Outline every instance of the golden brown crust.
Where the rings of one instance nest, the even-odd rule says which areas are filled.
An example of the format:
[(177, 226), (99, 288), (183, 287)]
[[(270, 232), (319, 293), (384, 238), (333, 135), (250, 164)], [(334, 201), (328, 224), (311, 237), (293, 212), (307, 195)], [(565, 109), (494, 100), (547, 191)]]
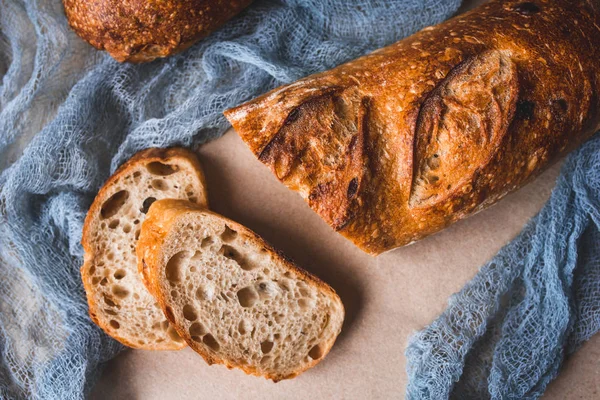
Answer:
[(264, 248), (273, 255), (279, 257), (289, 271), (297, 275), (306, 282), (316, 286), (319, 290), (327, 293), (338, 300), (343, 312), (343, 305), (334, 289), (326, 283), (296, 265), (271, 246), (255, 233), (242, 225), (185, 200), (164, 199), (156, 202), (151, 206), (146, 219), (143, 223), (140, 237), (136, 249), (139, 267), (145, 277), (145, 281), (148, 289), (158, 301), (165, 315), (179, 334), (193, 350), (202, 356), (209, 365), (216, 364), (222, 364), (229, 368), (241, 368), (245, 373), (257, 376), (263, 376), (276, 382), (283, 379), (291, 379), (320, 362), (329, 352), (335, 341), (336, 337), (325, 343), (323, 347), (323, 355), (319, 360), (314, 360), (304, 368), (284, 377), (264, 375), (252, 367), (247, 365), (232, 363), (227, 360), (216, 358), (191, 338), (188, 331), (178, 324), (173, 315), (168, 309), (164, 294), (161, 289), (161, 274), (164, 257), (162, 251), (162, 245), (170, 234), (178, 234), (171, 231), (179, 219), (190, 213), (200, 213), (217, 216), (232, 229), (247, 240), (254, 243), (257, 248)]
[(584, 141), (600, 127), (600, 3), (589, 0), (492, 1), (435, 27), (427, 28), (404, 40), (329, 71), (308, 77), (225, 112), (226, 117), (257, 157), (269, 167), (284, 184), (300, 193), (317, 213), (336, 230), (367, 252), (376, 255), (427, 236), (495, 202), (539, 174), (553, 162)]
[(177, 53), (189, 47), (197, 41), (211, 33), (250, 4), (253, 0), (203, 0), (181, 1), (168, 0), (160, 1), (134, 0), (63, 0), (66, 15), (70, 25), (79, 36), (98, 49), (108, 51), (110, 55), (118, 61), (145, 62)]
[[(195, 153), (183, 148), (169, 148), (165, 149), (155, 148), (150, 148), (137, 153), (120, 167), (105, 183), (96, 196), (88, 212), (84, 223), (81, 243), (84, 250), (84, 263), (80, 270), (89, 308), (89, 315), (93, 322), (115, 339), (127, 346), (134, 348), (141, 348), (149, 350), (177, 350), (186, 346), (182, 343), (166, 342), (162, 346), (148, 344), (143, 346), (137, 343), (133, 343), (119, 335), (117, 331), (97, 318), (96, 313), (100, 308), (91, 294), (95, 291), (89, 271), (91, 266), (95, 264), (96, 252), (93, 235), (97, 229), (98, 219), (103, 204), (109, 196), (113, 186), (119, 179), (130, 174), (135, 167), (141, 163), (148, 164), (155, 161), (167, 163), (171, 160), (183, 158), (190, 162), (197, 174), (197, 178), (203, 188), (207, 187), (201, 165)], [(208, 199), (204, 191), (204, 197), (197, 199), (198, 203), (208, 205)]]

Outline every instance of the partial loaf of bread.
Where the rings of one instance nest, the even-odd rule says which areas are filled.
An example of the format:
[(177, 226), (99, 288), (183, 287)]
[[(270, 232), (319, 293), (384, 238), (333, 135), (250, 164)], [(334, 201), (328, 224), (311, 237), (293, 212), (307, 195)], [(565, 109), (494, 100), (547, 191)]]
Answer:
[(82, 241), (85, 253), (81, 273), (89, 305), (89, 312), (93, 321), (112, 337), (130, 347), (155, 350), (173, 350), (185, 347), (185, 343), (168, 323), (155, 300), (146, 289), (138, 272), (135, 248), (143, 222), (150, 206), (157, 199), (172, 198), (185, 199), (203, 206), (208, 205), (204, 177), (199, 162), (192, 152), (179, 148), (167, 149), (149, 149), (138, 153), (120, 168), (108, 180), (99, 192), (89, 210), (84, 225)]
[(118, 61), (147, 62), (174, 54), (188, 48), (197, 41), (214, 31), (250, 4), (253, 0), (163, 0), (159, 1), (137, 0), (63, 0), (66, 16), (71, 27), (79, 36), (99, 50), (105, 50)]
[(404, 40), (326, 72), (320, 73), (275, 90), (225, 113), (230, 122), (255, 155), (288, 187), (299, 192), (312, 208), (332, 227), (365, 251), (375, 255), (422, 238), (486, 207), (523, 185), (600, 129), (600, 7), (597, 0), (492, 0), (469, 12), (436, 26), (427, 28)]
[(344, 317), (344, 309), (340, 299), (333, 289), (314, 276), (297, 267), (278, 253), (256, 234), (239, 224), (185, 201), (163, 200), (153, 204), (143, 225), (137, 248), (139, 266), (150, 290), (158, 300), (165, 314), (186, 342), (210, 364), (218, 363), (277, 381), (293, 377), (318, 363), (328, 353), (341, 330)]

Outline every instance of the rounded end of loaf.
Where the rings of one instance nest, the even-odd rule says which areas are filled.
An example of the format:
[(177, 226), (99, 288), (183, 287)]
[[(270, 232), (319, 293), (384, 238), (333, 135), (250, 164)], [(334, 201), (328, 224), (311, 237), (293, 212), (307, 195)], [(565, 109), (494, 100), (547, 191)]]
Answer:
[(196, 0), (183, 2), (172, 0), (157, 2), (148, 2), (144, 0), (128, 0), (116, 2), (112, 0), (89, 1), (83, 0), (63, 0), (65, 12), (70, 26), (80, 37), (99, 50), (106, 50), (116, 61), (137, 63), (148, 62), (183, 51), (218, 28), (249, 5), (253, 0), (207, 1)]

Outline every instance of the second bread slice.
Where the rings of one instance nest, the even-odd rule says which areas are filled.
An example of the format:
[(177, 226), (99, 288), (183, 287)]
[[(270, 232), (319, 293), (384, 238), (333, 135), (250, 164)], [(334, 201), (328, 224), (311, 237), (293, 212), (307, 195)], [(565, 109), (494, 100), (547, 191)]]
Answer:
[(90, 318), (108, 334), (127, 346), (149, 350), (176, 350), (185, 347), (185, 343), (169, 324), (155, 300), (146, 289), (138, 272), (135, 246), (144, 220), (150, 206), (155, 199), (170, 198), (189, 199), (202, 205), (207, 206), (206, 187), (201, 167), (194, 153), (182, 148), (160, 149), (153, 148), (139, 152), (114, 173), (98, 193), (87, 214), (83, 230), (82, 242), (85, 252), (81, 274), (89, 305)]
[(254, 233), (241, 225), (185, 201), (163, 200), (153, 204), (144, 223), (137, 248), (138, 260), (148, 288), (158, 300), (166, 316), (188, 344), (210, 364), (219, 363), (242, 369), (248, 373), (266, 377), (276, 381), (293, 377), (316, 364), (328, 353), (341, 329), (344, 317), (344, 309), (340, 299), (331, 287), (286, 260)]

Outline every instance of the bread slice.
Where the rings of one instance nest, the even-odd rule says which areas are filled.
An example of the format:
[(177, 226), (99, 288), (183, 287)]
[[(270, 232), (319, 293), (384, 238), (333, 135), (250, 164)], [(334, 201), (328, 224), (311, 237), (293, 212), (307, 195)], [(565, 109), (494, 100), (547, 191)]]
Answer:
[(166, 316), (186, 342), (210, 364), (219, 363), (231, 368), (239, 368), (250, 374), (261, 376), (277, 381), (293, 377), (318, 363), (330, 350), (342, 328), (344, 313), (343, 303), (332, 288), (314, 276), (297, 267), (278, 253), (256, 234), (241, 225), (186, 201), (162, 200), (153, 204), (143, 225), (137, 248), (138, 260), (147, 285), (159, 302)]
[(102, 187), (90, 208), (84, 224), (82, 242), (85, 253), (81, 272), (92, 320), (113, 338), (130, 347), (155, 350), (173, 350), (185, 347), (185, 343), (168, 323), (155, 300), (146, 289), (138, 272), (135, 247), (143, 221), (152, 202), (158, 199), (169, 198), (187, 199), (202, 206), (207, 206), (206, 187), (201, 167), (194, 153), (181, 148), (151, 149), (140, 152), (122, 166)]

